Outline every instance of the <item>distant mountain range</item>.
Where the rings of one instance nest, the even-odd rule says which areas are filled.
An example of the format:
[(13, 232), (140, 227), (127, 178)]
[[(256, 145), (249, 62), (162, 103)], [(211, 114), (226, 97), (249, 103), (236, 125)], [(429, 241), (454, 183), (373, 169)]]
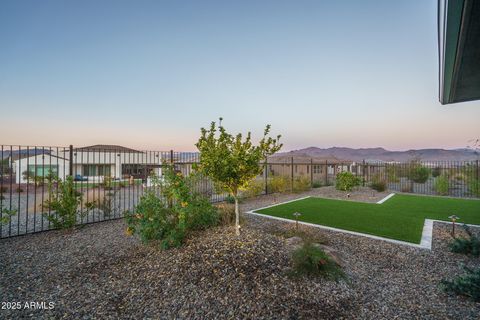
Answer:
[(479, 154), (470, 149), (457, 149), (453, 150), (439, 149), (424, 149), (401, 151), (390, 151), (383, 148), (360, 148), (358, 149), (342, 147), (321, 148), (313, 147), (303, 149), (295, 150), (288, 152), (278, 153), (271, 157), (273, 160), (291, 157), (304, 159), (309, 158), (331, 160), (360, 161), (392, 161), (405, 162), (416, 158), (425, 161), (467, 161), (480, 159)]

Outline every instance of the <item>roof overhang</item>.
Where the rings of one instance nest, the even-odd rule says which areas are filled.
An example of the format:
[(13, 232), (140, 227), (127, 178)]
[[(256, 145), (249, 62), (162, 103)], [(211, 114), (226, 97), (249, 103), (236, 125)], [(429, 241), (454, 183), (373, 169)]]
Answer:
[(480, 1), (476, 0), (438, 0), (438, 31), (439, 53), (439, 75), (440, 103), (445, 104), (476, 100), (480, 100)]

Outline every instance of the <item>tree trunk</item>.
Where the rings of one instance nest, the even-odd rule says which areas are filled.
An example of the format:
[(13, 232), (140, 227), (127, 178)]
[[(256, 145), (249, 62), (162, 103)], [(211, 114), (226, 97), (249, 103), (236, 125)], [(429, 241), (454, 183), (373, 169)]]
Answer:
[(235, 227), (236, 235), (238, 236), (240, 235), (240, 231), (239, 214), (239, 210), (238, 199), (236, 195), (234, 195), (235, 205)]

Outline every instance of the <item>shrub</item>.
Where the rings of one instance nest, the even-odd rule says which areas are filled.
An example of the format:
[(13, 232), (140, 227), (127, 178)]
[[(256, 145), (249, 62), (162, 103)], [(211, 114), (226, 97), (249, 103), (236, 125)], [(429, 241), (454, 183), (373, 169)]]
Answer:
[(456, 253), (469, 254), (478, 257), (480, 254), (480, 239), (473, 234), (468, 226), (464, 224), (464, 228), (469, 238), (455, 238), (450, 244), (450, 250)]
[(104, 176), (103, 178), (103, 182), (100, 184), (103, 186), (104, 190), (111, 190), (113, 187), (113, 178), (110, 176)]
[(4, 207), (3, 208), (3, 204), (1, 204), (2, 208), (2, 217), (0, 220), (0, 227), (3, 225), (8, 224), (13, 216), (17, 214), (17, 210), (13, 209), (11, 209), (11, 210)]
[(478, 302), (480, 301), (480, 267), (475, 270), (464, 266), (464, 272), (466, 273), (457, 277), (452, 281), (442, 280), (441, 284), (446, 292), (451, 292), (469, 297)]
[(381, 177), (378, 174), (374, 176), (370, 185), (371, 188), (379, 192), (382, 192), (386, 190), (387, 188), (387, 182)]
[(19, 187), (16, 188), (16, 192), (19, 193), (25, 192), (24, 191), (24, 189), (23, 188), (19, 186)]
[(410, 176), (410, 180), (411, 180), (417, 183), (425, 183), (428, 179), (430, 174), (430, 170), (427, 168), (420, 165), (416, 166), (414, 166), (411, 170)]
[(217, 224), (219, 220), (218, 212), (207, 199), (192, 190), (187, 181), (180, 172), (176, 172), (171, 166), (164, 171), (165, 175), (162, 183), (156, 178), (152, 178), (154, 185), (160, 184), (161, 195), (163, 199), (167, 199), (167, 204), (157, 196), (153, 190), (147, 191), (141, 198), (139, 203), (135, 209), (135, 213), (128, 213), (125, 218), (128, 226), (127, 231), (130, 235), (134, 233), (139, 235), (143, 242), (149, 242), (153, 240), (159, 240), (163, 249), (180, 246), (190, 231), (204, 229), (210, 226)]
[(449, 191), (449, 181), (446, 175), (441, 175), (436, 178), (435, 181), (434, 187), (437, 194), (442, 195), (448, 195)]
[(480, 183), (479, 179), (478, 179), (474, 178), (476, 179), (471, 179), (468, 184), (469, 190), (471, 194), (475, 196), (480, 197)]
[(267, 183), (268, 187), (268, 192), (271, 193), (282, 193), (286, 192), (290, 185), (290, 183), (289, 179), (285, 176), (281, 175), (271, 177)]
[(245, 197), (254, 197), (258, 196), (263, 193), (265, 188), (265, 184), (263, 180), (258, 179), (250, 181), (246, 189), (244, 190), (242, 195)]
[[(81, 215), (86, 214), (86, 211), (79, 213), (78, 208), (82, 199), (82, 194), (75, 189), (73, 177), (69, 176), (65, 181), (57, 180), (56, 188), (54, 188), (53, 181), (49, 183), (48, 190), (48, 197), (43, 207), (53, 212), (50, 215), (47, 211), (43, 213), (47, 220), (52, 223), (54, 228), (66, 229), (74, 227), (76, 223), (77, 213)], [(91, 203), (87, 204), (87, 210), (92, 208), (92, 204)]]
[(344, 275), (339, 267), (322, 249), (310, 242), (305, 242), (302, 246), (293, 252), (292, 257), (293, 266), (292, 270), (292, 274), (296, 276), (301, 276), (305, 275), (310, 276), (321, 276), (332, 279), (336, 279)]
[(127, 232), (138, 234), (143, 242), (146, 243), (152, 240), (158, 240), (163, 239), (168, 231), (174, 227), (174, 220), (175, 218), (173, 214), (162, 201), (159, 197), (157, 197), (154, 191), (149, 190), (143, 195), (142, 195), (138, 204), (135, 208), (135, 214), (131, 213), (127, 213), (125, 217), (128, 227)]
[(101, 198), (92, 203), (92, 208), (94, 207), (99, 209), (103, 212), (104, 216), (104, 218), (106, 218), (110, 217), (112, 213), (114, 213), (116, 209), (115, 204), (116, 191), (112, 192), (109, 192), (104, 194), (103, 198)]
[(5, 193), (8, 191), (8, 188), (4, 186), (1, 186), (0, 189), (0, 194)]
[(312, 185), (313, 188), (318, 188), (322, 187), (322, 182), (318, 181), (314, 181)]
[(233, 225), (235, 221), (235, 208), (234, 203), (221, 203), (216, 205), (219, 217), (219, 223), (222, 225)]
[(336, 179), (336, 184), (335, 186), (337, 190), (348, 191), (350, 191), (355, 187), (360, 185), (361, 181), (358, 177), (354, 176), (351, 172), (342, 172), (337, 174)]
[(387, 185), (385, 180), (376, 180), (378, 181), (373, 181), (370, 186), (373, 189), (379, 192), (382, 192), (386, 190), (387, 189)]
[(230, 204), (234, 204), (235, 202), (235, 200), (233, 196), (229, 195), (228, 194), (225, 198), (225, 201)]
[(295, 177), (293, 185), (294, 192), (300, 192), (310, 190), (311, 186), (311, 182), (309, 178), (306, 176), (302, 176)]
[(439, 177), (441, 175), (442, 171), (440, 167), (437, 167), (433, 168), (431, 173), (433, 178)]

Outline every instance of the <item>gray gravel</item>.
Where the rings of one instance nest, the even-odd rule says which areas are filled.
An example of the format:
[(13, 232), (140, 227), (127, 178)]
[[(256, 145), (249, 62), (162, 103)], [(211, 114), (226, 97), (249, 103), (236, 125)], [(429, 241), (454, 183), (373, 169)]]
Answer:
[[(196, 319), (230, 318), (281, 319), (444, 319), (479, 319), (480, 305), (462, 297), (446, 295), (438, 286), (441, 279), (452, 277), (461, 270), (460, 263), (479, 266), (480, 260), (448, 252), (446, 246), (450, 238), (447, 225), (435, 224), (433, 250), (429, 251), (407, 247), (381, 241), (307, 227), (309, 233), (326, 240), (327, 244), (341, 254), (347, 279), (336, 282), (319, 279), (290, 279), (287, 274), (290, 262), (282, 234), (291, 232), (292, 224), (259, 217), (245, 216), (241, 239), (233, 236), (233, 228), (219, 227), (192, 236), (183, 248), (161, 251), (153, 246), (142, 246), (135, 237), (126, 236), (124, 222), (119, 220), (89, 225), (69, 232), (55, 231), (0, 240), (0, 301), (43, 301), (56, 303), (53, 310), (0, 310), (0, 318), (159, 318)], [(305, 195), (262, 196), (242, 204), (243, 211), (256, 207)], [(351, 195), (353, 199), (369, 196), (361, 190)], [(324, 193), (334, 197), (335, 191), (322, 188)]]

